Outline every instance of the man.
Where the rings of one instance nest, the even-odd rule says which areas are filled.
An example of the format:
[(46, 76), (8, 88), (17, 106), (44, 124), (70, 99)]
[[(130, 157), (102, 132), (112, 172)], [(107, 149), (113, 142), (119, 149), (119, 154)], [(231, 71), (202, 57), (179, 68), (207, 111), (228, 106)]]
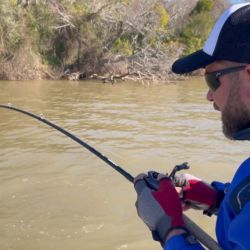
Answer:
[[(186, 228), (183, 219), (182, 210), (190, 208), (202, 209), (207, 214), (217, 214), (216, 233), (219, 245), (223, 249), (250, 249), (250, 234), (249, 230), (250, 220), (250, 157), (241, 164), (230, 184), (214, 182), (210, 185), (192, 176), (185, 174), (172, 180), (165, 175), (158, 175), (157, 182), (152, 176), (141, 174), (135, 179), (135, 186), (138, 196), (136, 206), (139, 215), (153, 233), (154, 239), (160, 241), (164, 249), (204, 249), (201, 245), (192, 237)], [(188, 73), (201, 68), (205, 68), (205, 77), (208, 87), (207, 99), (213, 103), (215, 109), (221, 112), (223, 131), (226, 137), (233, 140), (250, 140), (250, 3), (233, 5), (221, 15), (210, 34), (202, 50), (196, 52), (175, 62), (172, 67), (173, 72), (179, 74)], [(178, 194), (176, 186), (180, 186), (181, 190)]]

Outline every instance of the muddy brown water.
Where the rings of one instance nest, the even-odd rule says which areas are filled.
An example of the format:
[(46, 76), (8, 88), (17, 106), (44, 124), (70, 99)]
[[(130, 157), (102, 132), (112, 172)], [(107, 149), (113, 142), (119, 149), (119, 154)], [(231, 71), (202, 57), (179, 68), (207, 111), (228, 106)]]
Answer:
[[(126, 179), (99, 159), (71, 140), (53, 129), (33, 119), (12, 111), (0, 109), (0, 249), (9, 250), (72, 250), (122, 250), (161, 249), (160, 245), (152, 241), (150, 233), (137, 216), (134, 204), (136, 196), (132, 186)], [(201, 78), (193, 78), (186, 81), (157, 85), (153, 84), (145, 85), (134, 83), (120, 83), (113, 85), (94, 82), (37, 81), (25, 82), (0, 82), (0, 104), (8, 103), (40, 115), (65, 128), (93, 146), (134, 176), (139, 173), (154, 170), (161, 172), (170, 172), (174, 165), (187, 161), (191, 167), (189, 173), (200, 177), (208, 181), (217, 180), (227, 181), (231, 179), (239, 164), (249, 156), (249, 142), (232, 142), (224, 138), (221, 129), (220, 114), (213, 110), (212, 104), (206, 101), (206, 86)], [(214, 236), (214, 225), (215, 219), (202, 216), (201, 212), (188, 212), (189, 216), (210, 234)]]

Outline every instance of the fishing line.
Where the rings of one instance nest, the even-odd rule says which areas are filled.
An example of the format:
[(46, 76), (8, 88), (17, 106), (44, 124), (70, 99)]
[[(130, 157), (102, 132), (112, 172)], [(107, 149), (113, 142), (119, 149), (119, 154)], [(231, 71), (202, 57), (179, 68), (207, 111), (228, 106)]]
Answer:
[[(76, 142), (101, 159), (127, 179), (129, 181), (133, 183), (134, 179), (134, 177), (118, 165), (110, 160), (106, 156), (102, 154), (94, 148), (87, 143), (83, 141), (68, 131), (62, 128), (46, 119), (42, 116), (39, 116), (27, 111), (14, 107), (10, 104), (6, 105), (1, 105), (0, 103), (0, 108), (8, 109), (11, 110), (24, 114), (33, 118), (57, 130), (63, 134), (67, 136)], [(184, 214), (183, 215), (185, 224), (187, 228), (190, 232), (192, 234), (203, 244), (209, 249), (214, 250), (221, 250), (216, 241), (211, 237), (202, 229)]]

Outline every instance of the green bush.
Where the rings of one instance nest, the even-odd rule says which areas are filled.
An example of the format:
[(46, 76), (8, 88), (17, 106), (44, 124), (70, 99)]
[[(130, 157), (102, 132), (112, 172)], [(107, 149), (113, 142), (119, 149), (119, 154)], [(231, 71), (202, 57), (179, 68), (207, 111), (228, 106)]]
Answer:
[(124, 55), (129, 56), (133, 54), (133, 49), (130, 42), (128, 38), (122, 38), (123, 37), (116, 39), (116, 40), (112, 49), (112, 52), (116, 53), (120, 53)]
[(204, 12), (208, 12), (212, 10), (213, 6), (213, 1), (211, 0), (199, 0), (196, 5), (192, 12), (191, 11), (191, 15), (198, 14)]
[(166, 29), (169, 23), (169, 18), (170, 18), (168, 13), (166, 9), (163, 5), (157, 4), (156, 7), (156, 11), (159, 15), (160, 19), (159, 28), (162, 29)]
[(22, 27), (19, 20), (19, 14), (17, 8), (13, 5), (12, 1), (4, 1), (0, 3), (0, 35), (1, 33), (0, 42), (0, 55), (2, 59), (10, 59), (14, 55), (16, 50), (21, 46), (23, 37), (22, 36)]
[(193, 52), (202, 47), (207, 38), (212, 27), (214, 22), (214, 20), (212, 16), (209, 12), (210, 12), (213, 6), (213, 2), (210, 0), (200, 0), (192, 12), (186, 26), (182, 29), (179, 35), (180, 35), (180, 40), (185, 46), (184, 55), (189, 54)]

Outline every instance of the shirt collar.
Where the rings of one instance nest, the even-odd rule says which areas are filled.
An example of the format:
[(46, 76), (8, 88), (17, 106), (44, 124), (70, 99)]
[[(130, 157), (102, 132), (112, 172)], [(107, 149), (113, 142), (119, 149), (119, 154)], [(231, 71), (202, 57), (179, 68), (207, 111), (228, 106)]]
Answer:
[(250, 128), (246, 128), (248, 129), (245, 129), (235, 133), (233, 137), (234, 140), (250, 140)]

